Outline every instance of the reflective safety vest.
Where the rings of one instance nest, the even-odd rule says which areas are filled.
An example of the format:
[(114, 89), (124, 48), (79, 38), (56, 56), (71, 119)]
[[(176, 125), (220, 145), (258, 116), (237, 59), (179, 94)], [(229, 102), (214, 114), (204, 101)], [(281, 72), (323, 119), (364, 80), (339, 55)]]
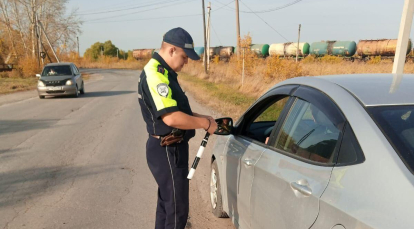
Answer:
[[(141, 109), (143, 118), (147, 126), (147, 132), (152, 135), (163, 136), (171, 133), (173, 127), (168, 126), (162, 121), (161, 116), (165, 114), (177, 111), (180, 111), (192, 116), (193, 114), (189, 104), (188, 99), (177, 80), (177, 75), (166, 63), (158, 53), (154, 53), (151, 60), (145, 66), (140, 76), (138, 87), (138, 99)], [(184, 138), (188, 140), (195, 135), (195, 130), (188, 130)]]

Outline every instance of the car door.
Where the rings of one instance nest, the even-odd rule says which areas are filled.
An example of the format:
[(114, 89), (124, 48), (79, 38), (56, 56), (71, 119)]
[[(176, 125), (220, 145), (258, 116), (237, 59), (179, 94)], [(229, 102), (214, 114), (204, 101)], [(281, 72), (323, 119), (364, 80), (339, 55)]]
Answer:
[(302, 229), (311, 227), (318, 215), (319, 209), (319, 199), (327, 186), (335, 162), (345, 120), (342, 114), (333, 102), (322, 93), (313, 89), (301, 86), (293, 95), (294, 101), (283, 121), (279, 122), (276, 130), (271, 137), (268, 149), (264, 151), (259, 160), (255, 165), (254, 178), (251, 193), (251, 200), (252, 228)]
[(79, 90), (81, 87), (81, 82), (82, 84), (81, 79), (79, 73), (74, 65), (71, 65), (71, 69), (74, 76), (74, 78), (78, 87)]
[[(238, 129), (238, 133), (229, 138), (227, 153), (226, 174), (227, 192), (229, 207), (229, 213), (234, 220), (235, 224), (241, 228), (250, 228), (251, 217), (250, 208), (250, 200), (251, 188), (254, 177), (254, 165), (259, 159), (261, 155), (266, 149), (266, 140), (274, 128), (277, 120), (289, 99), (288, 93), (291, 91), (286, 89), (285, 94), (270, 95), (264, 98), (250, 109), (248, 113), (244, 115), (242, 123)], [(285, 88), (293, 88), (289, 86)]]

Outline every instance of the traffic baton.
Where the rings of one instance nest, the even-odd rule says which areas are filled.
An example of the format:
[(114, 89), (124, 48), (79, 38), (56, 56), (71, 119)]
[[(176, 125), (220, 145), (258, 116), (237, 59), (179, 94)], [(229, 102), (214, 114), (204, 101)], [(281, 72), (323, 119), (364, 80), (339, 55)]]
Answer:
[(210, 134), (207, 132), (204, 138), (201, 143), (201, 145), (196, 156), (194, 161), (188, 174), (187, 179), (191, 180), (196, 170), (198, 164), (201, 158), (208, 141)]

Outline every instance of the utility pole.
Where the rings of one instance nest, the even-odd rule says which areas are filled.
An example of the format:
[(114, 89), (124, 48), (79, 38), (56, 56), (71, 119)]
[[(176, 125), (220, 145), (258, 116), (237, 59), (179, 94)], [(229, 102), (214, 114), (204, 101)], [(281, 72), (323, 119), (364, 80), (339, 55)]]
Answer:
[(119, 49), (117, 47), (117, 57), (119, 60)]
[(237, 36), (237, 53), (239, 57), (240, 51), (240, 29), (239, 12), (239, 4), (238, 0), (235, 0), (236, 6), (236, 20)]
[(210, 51), (210, 16), (211, 6), (211, 2), (209, 2), (209, 6), (207, 7), (208, 11), (207, 22), (207, 48), (208, 52), (207, 53), (207, 72), (209, 71), (210, 63), (210, 54), (209, 49)]
[(205, 9), (204, 0), (202, 0), (203, 17), (203, 21), (204, 35), (204, 54), (203, 61), (204, 65), (205, 73), (208, 74), (207, 67), (207, 63), (206, 61), (207, 55), (206, 55), (209, 50), (207, 50), (206, 32), (205, 13)]
[(60, 63), (60, 61), (50, 41), (45, 30), (44, 29), (42, 23), (39, 21), (36, 22), (40, 25), (40, 27), (42, 30), (44, 34), (49, 45), (50, 46), (53, 53), (58, 63)]
[(300, 37), (301, 24), (299, 24), (298, 37), (297, 49), (296, 54), (296, 62), (298, 62), (299, 51), (299, 47)]
[(409, 40), (409, 39), (414, 12), (414, 0), (405, 0), (402, 16), (400, 26), (399, 34), (397, 43), (397, 47), (394, 61), (392, 74), (403, 74), (406, 56), (406, 52)]
[(43, 60), (41, 57), (40, 59), (41, 47), (41, 34), (39, 30), (38, 16), (36, 12), (35, 17), (35, 31), (37, 40), (36, 44), (37, 52), (37, 57), (39, 68), (41, 65), (41, 59)]
[(79, 38), (77, 35), (77, 41), (78, 55), (79, 59), (80, 57), (80, 53), (79, 42)]

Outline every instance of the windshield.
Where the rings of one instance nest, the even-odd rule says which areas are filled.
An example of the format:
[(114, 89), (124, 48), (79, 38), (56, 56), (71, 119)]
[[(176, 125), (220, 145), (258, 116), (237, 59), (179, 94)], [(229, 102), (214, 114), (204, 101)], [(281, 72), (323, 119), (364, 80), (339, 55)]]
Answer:
[(369, 108), (369, 111), (376, 122), (402, 159), (409, 169), (413, 172), (414, 170), (414, 104), (409, 106), (391, 106), (377, 107)]
[(69, 65), (63, 65), (61, 66), (47, 66), (43, 69), (42, 76), (57, 76), (68, 75), (72, 75), (72, 72)]

